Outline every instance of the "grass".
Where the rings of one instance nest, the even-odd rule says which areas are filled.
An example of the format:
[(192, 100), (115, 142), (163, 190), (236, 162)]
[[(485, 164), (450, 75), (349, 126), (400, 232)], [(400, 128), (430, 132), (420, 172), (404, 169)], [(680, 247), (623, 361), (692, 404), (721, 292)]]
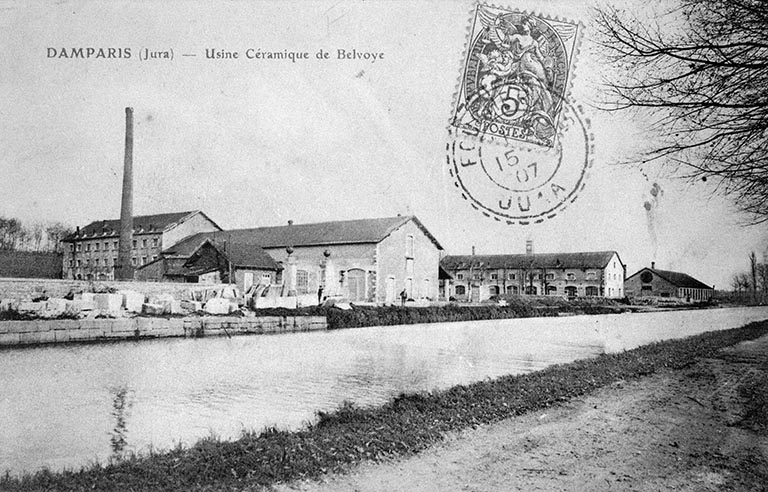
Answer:
[(728, 330), (711, 332), (679, 340), (663, 341), (616, 354), (607, 354), (522, 375), (503, 377), (435, 392), (398, 396), (382, 407), (360, 408), (348, 403), (332, 413), (319, 413), (317, 422), (300, 431), (291, 432), (274, 429), (249, 433), (234, 441), (220, 441), (214, 438), (205, 439), (190, 447), (129, 457), (120, 462), (104, 465), (95, 465), (87, 469), (56, 473), (45, 471), (17, 478), (8, 476), (0, 479), (0, 490), (15, 491), (60, 490), (158, 490), (234, 490), (264, 486), (296, 479), (318, 477), (326, 473), (343, 471), (360, 462), (415, 454), (442, 440), (446, 433), (493, 422), (547, 407), (590, 392), (619, 380), (628, 380), (651, 374), (659, 370), (684, 368), (702, 357), (712, 356), (718, 349), (768, 334), (767, 321)]

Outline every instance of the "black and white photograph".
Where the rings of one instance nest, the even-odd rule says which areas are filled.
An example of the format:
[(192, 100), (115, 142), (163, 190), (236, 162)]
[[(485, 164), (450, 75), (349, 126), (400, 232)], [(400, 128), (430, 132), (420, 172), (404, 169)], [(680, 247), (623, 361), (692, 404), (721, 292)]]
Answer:
[(200, 491), (345, 492), (477, 491), (768, 491), (768, 40), (768, 3), (764, 0), (404, 0), (204, 1), (0, 1), (0, 491)]

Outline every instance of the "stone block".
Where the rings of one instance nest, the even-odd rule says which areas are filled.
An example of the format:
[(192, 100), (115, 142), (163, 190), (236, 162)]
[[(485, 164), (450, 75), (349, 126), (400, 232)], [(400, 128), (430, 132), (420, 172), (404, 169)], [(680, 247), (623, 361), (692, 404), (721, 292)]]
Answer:
[(142, 307), (142, 313), (150, 315), (161, 315), (165, 313), (165, 306), (161, 304), (144, 303)]
[(203, 303), (198, 301), (182, 300), (180, 303), (180, 307), (188, 311), (197, 312), (203, 310)]
[(142, 312), (143, 305), (145, 301), (145, 296), (139, 292), (128, 290), (125, 290), (117, 292), (122, 296), (122, 307), (124, 307), (126, 311), (137, 313)]
[(20, 341), (20, 333), (0, 333), (0, 346), (8, 346), (19, 345)]
[(69, 342), (71, 338), (70, 337), (70, 331), (68, 330), (55, 330), (54, 332), (55, 342), (60, 343)]
[(234, 306), (228, 299), (222, 298), (214, 298), (207, 301), (204, 308), (205, 312), (212, 314), (228, 314), (237, 308), (236, 303)]
[(84, 292), (80, 295), (79, 300), (86, 302), (94, 302), (95, 300), (95, 294), (90, 292)]
[(112, 294), (105, 293), (101, 294), (95, 294), (94, 301), (97, 309), (102, 312), (108, 314), (116, 314), (120, 312), (123, 301), (123, 296), (118, 294)]
[(23, 345), (41, 343), (42, 336), (40, 332), (24, 332), (19, 334), (19, 343)]
[(20, 302), (18, 305), (18, 311), (23, 312), (38, 314), (42, 312), (46, 309), (46, 301), (40, 301), (38, 302)]

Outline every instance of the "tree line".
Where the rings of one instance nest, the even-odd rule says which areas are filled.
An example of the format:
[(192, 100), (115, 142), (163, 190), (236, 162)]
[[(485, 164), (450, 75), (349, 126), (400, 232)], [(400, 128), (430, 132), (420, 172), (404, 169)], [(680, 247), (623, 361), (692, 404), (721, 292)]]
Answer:
[(16, 218), (8, 218), (0, 215), (0, 250), (44, 252), (62, 252), (61, 240), (73, 232), (73, 228), (60, 222), (34, 222), (27, 224)]

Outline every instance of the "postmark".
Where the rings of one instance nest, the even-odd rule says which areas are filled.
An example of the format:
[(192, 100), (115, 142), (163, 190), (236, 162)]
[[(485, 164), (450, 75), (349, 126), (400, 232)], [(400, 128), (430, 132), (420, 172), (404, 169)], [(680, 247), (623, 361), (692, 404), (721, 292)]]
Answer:
[(476, 137), (460, 131), (454, 131), (446, 147), (446, 157), (451, 177), (463, 198), (484, 215), (507, 224), (535, 224), (554, 217), (576, 200), (586, 181), (594, 153), (594, 141), (589, 122), (581, 109), (565, 102), (561, 110), (562, 126), (568, 126), (568, 130), (560, 132), (557, 140), (552, 146), (512, 145), (505, 139)]
[(580, 34), (579, 23), (552, 19), (515, 10), (510, 10), (478, 4), (473, 17), (468, 47), (450, 125), (469, 134), (509, 139), (545, 147), (554, 148), (571, 78), (571, 72)]

